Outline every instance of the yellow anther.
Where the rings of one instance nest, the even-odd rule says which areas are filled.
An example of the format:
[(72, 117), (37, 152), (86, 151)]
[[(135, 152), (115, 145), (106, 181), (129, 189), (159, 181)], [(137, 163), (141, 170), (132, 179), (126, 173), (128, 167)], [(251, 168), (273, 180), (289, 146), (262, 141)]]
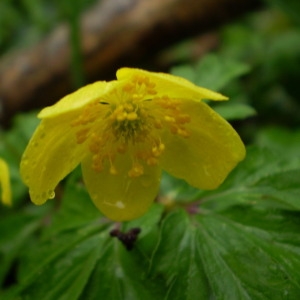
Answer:
[(147, 94), (152, 95), (156, 95), (157, 93), (155, 89), (151, 88), (147, 88)]
[(181, 136), (186, 138), (189, 137), (189, 132), (188, 134), (187, 130), (179, 128), (177, 128), (177, 134)]
[(132, 121), (137, 119), (138, 117), (137, 113), (135, 112), (131, 112), (127, 114), (127, 120)]
[(180, 115), (179, 115), (177, 119), (178, 123), (183, 124), (190, 122), (191, 120), (190, 116), (187, 114), (182, 114)]
[(146, 161), (147, 163), (147, 165), (152, 166), (159, 164), (158, 163), (158, 162), (157, 158), (151, 156), (149, 157), (148, 157)]
[(94, 132), (91, 136), (89, 145), (89, 149), (91, 152), (96, 154), (99, 153), (100, 150), (103, 142), (101, 138), (97, 135)]
[[(132, 164), (127, 171), (127, 175), (132, 178), (138, 177), (144, 174), (144, 165), (150, 166), (154, 166), (158, 165), (160, 157), (165, 150), (165, 146), (160, 139), (161, 129), (167, 129), (174, 134), (184, 138), (188, 137), (189, 133), (186, 127), (186, 123), (190, 122), (190, 116), (182, 112), (180, 108), (179, 102), (166, 96), (158, 97), (155, 85), (147, 76), (135, 76), (131, 82), (124, 85), (123, 87), (120, 101), (111, 101), (110, 105), (102, 106), (98, 111), (99, 103), (107, 103), (107, 99), (102, 99), (87, 107), (71, 124), (72, 127), (77, 126), (76, 137), (78, 145), (87, 141), (89, 150), (93, 156), (92, 161), (92, 168), (97, 172), (102, 172), (106, 169), (108, 174), (112, 176), (117, 175), (120, 171), (116, 162), (123, 158), (115, 159), (120, 155), (126, 153), (131, 156)], [(97, 122), (97, 128), (93, 128), (93, 122)], [(100, 122), (103, 117), (103, 123)]]
[(139, 75), (138, 75), (134, 77), (133, 80), (133, 81), (139, 85), (145, 84), (146, 86), (148, 82), (149, 84), (149, 78), (145, 76)]
[(93, 161), (92, 166), (93, 170), (97, 172), (101, 172), (103, 169), (102, 160), (100, 156), (96, 154), (96, 155), (93, 156), (92, 161)]
[(165, 121), (172, 123), (176, 122), (175, 121), (175, 118), (174, 117), (166, 116), (164, 117)]
[(135, 102), (142, 99), (141, 94), (132, 94), (132, 97), (131, 95), (133, 102)]
[(160, 144), (157, 146), (152, 147), (152, 154), (155, 156), (153, 157), (157, 157), (160, 156), (162, 152), (163, 152), (165, 148), (164, 144), (160, 143), (162, 144)]
[(118, 174), (117, 170), (114, 165), (111, 165), (110, 170), (109, 171), (111, 175), (117, 175)]
[(159, 144), (159, 149), (161, 153), (165, 150), (165, 145), (162, 143)]
[(134, 109), (133, 105), (128, 103), (127, 102), (124, 106), (125, 110), (128, 112), (132, 112)]
[(117, 118), (118, 121), (124, 121), (127, 117), (127, 112), (121, 111), (123, 112), (118, 113), (116, 118)]
[(128, 176), (134, 178), (132, 177), (137, 177), (141, 176), (144, 172), (143, 166), (139, 164), (135, 163), (132, 167), (132, 169), (128, 171)]
[(131, 83), (127, 83), (123, 88), (123, 91), (129, 93), (130, 93), (135, 89), (135, 85)]
[(81, 144), (85, 142), (90, 129), (89, 128), (85, 128), (80, 130), (76, 133), (76, 136), (77, 144)]

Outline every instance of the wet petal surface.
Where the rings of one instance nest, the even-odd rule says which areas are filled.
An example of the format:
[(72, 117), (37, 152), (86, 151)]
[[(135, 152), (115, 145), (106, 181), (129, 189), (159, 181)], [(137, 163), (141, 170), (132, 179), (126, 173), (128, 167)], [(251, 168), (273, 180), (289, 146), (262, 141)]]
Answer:
[(52, 119), (46, 119), (41, 122), (29, 143), (21, 161), (20, 171), (24, 182), (29, 186), (31, 199), (36, 204), (42, 204), (48, 199), (54, 197), (54, 190), (58, 183), (78, 165), (85, 153), (83, 146), (77, 144), (75, 135), (70, 123), (74, 116), (72, 113), (67, 116), (59, 117)]
[(126, 154), (118, 157), (114, 163), (116, 171), (115, 175), (110, 174), (111, 165), (107, 164), (104, 165), (104, 169), (100, 172), (96, 172), (92, 167), (92, 157), (87, 157), (82, 164), (83, 177), (91, 198), (98, 209), (111, 219), (117, 221), (123, 221), (133, 219), (138, 217), (145, 213), (153, 202), (158, 192), (160, 181), (161, 170), (156, 166), (151, 166), (143, 165), (143, 174), (136, 177), (131, 177), (127, 175), (132, 166), (132, 160), (130, 155)]
[(185, 138), (166, 132), (164, 135), (163, 141), (167, 146), (164, 153), (161, 158), (161, 167), (174, 176), (185, 180), (192, 186), (202, 189), (213, 189), (219, 186), (224, 180), (228, 174), (245, 155), (245, 148), (240, 138), (231, 125), (212, 110), (209, 106), (204, 103), (199, 103), (192, 101), (186, 101), (182, 103), (182, 110), (189, 114), (191, 118), (191, 122), (186, 126), (189, 136)]

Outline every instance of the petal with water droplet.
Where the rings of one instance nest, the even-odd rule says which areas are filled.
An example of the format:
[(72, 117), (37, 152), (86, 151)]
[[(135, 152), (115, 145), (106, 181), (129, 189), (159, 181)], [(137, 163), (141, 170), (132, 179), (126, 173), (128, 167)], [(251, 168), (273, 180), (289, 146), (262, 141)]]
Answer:
[[(76, 137), (70, 124), (74, 117), (74, 113), (69, 114), (55, 117), (57, 118), (42, 120), (29, 143), (24, 153), (21, 161), (20, 170), (21, 175), (25, 183), (29, 186), (31, 199), (36, 204), (42, 204), (50, 198), (54, 197), (54, 190), (58, 183), (78, 165), (84, 155), (84, 148), (76, 143)], [(46, 137), (43, 136), (47, 133)]]
[(110, 167), (108, 163), (106, 164), (101, 172), (97, 172), (92, 169), (92, 162), (91, 157), (87, 157), (82, 163), (83, 177), (91, 198), (98, 209), (109, 218), (116, 221), (121, 221), (130, 220), (138, 217), (145, 213), (153, 202), (158, 192), (160, 181), (161, 169), (157, 166), (144, 166), (144, 172), (142, 175), (133, 178), (128, 176), (128, 172), (132, 165), (132, 157), (127, 153), (117, 157), (114, 163), (117, 173), (116, 175), (112, 175), (108, 172)]

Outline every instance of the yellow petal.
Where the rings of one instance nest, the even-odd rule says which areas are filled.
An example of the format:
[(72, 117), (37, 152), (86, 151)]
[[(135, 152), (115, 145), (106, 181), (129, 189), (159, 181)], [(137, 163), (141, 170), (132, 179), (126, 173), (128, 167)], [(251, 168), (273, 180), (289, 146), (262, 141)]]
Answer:
[(4, 204), (10, 206), (11, 204), (11, 192), (10, 181), (9, 170), (8, 166), (5, 161), (0, 158), (0, 184), (2, 192), (1, 199), (3, 203)]
[(37, 128), (28, 145), (24, 153), (21, 161), (20, 172), (24, 182), (29, 186), (31, 199), (36, 204), (42, 204), (48, 199), (54, 197), (54, 190), (58, 183), (78, 165), (84, 154), (83, 145), (79, 146), (76, 142), (75, 135), (70, 124), (74, 117), (73, 113), (52, 119), (44, 119)]
[(44, 118), (51, 118), (69, 112), (79, 109), (85, 106), (89, 103), (95, 101), (93, 100), (100, 99), (104, 95), (113, 89), (115, 82), (111, 82), (99, 81), (81, 88), (73, 93), (69, 94), (53, 105), (45, 108), (39, 113), (38, 117), (43, 119)]
[(165, 151), (161, 158), (161, 162), (162, 168), (176, 177), (184, 179), (192, 186), (202, 189), (213, 189), (219, 186), (224, 180), (228, 174), (245, 155), (245, 148), (240, 138), (231, 125), (216, 113), (205, 103), (190, 101), (184, 101), (182, 104), (182, 111), (189, 114), (191, 118), (191, 122), (186, 127), (191, 136), (184, 138), (174, 135), (169, 132), (165, 134), (163, 141), (166, 146)]
[(168, 74), (162, 73), (150, 72), (139, 69), (127, 68), (122, 68), (117, 71), (117, 76), (118, 80), (122, 80), (129, 79), (133, 76), (147, 76), (155, 85), (155, 89), (159, 94), (156, 96), (161, 96), (166, 95), (170, 98), (174, 98), (191, 99), (198, 101), (202, 99), (219, 100), (228, 100), (228, 98), (220, 94), (204, 88), (197, 86), (191, 82), (183, 78), (176, 76)]
[(132, 161), (131, 157), (127, 153), (120, 156), (117, 156), (114, 164), (117, 174), (112, 176), (109, 172), (110, 165), (106, 164), (101, 172), (95, 172), (91, 167), (92, 164), (91, 157), (87, 157), (82, 163), (83, 177), (88, 191), (96, 207), (105, 215), (109, 218), (116, 221), (121, 221), (130, 220), (138, 217), (145, 213), (153, 202), (158, 192), (160, 181), (161, 170), (155, 166), (154, 167), (144, 166), (144, 174), (132, 178), (128, 176), (128, 171), (131, 169)]

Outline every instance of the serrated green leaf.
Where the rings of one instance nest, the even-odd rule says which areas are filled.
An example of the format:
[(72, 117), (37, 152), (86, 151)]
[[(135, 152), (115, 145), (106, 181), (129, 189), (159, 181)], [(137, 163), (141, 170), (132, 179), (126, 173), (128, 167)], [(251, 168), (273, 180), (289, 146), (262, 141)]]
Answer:
[[(158, 233), (158, 223), (164, 208), (159, 204), (153, 205), (149, 212), (140, 218), (122, 225), (125, 232), (133, 227), (138, 227), (142, 230), (131, 252), (127, 251), (124, 245), (116, 238), (110, 237), (110, 230), (114, 228), (114, 223), (103, 217), (93, 205), (82, 183), (80, 170), (77, 169), (67, 180), (65, 190), (59, 210), (54, 216), (53, 222), (42, 236), (42, 240), (23, 255), (21, 266), (18, 271), (18, 284), (0, 297), (9, 300), (19, 297), (25, 300), (30, 299), (63, 300), (74, 299), (97, 299), (103, 295), (108, 295), (108, 299), (139, 299), (139, 295), (143, 295), (143, 299), (157, 299), (157, 294), (160, 295), (161, 287), (151, 282), (147, 282), (147, 273), (149, 268), (150, 258), (153, 248), (157, 241)], [(111, 289), (112, 281), (119, 288)], [(97, 273), (102, 273), (99, 278)], [(58, 201), (57, 199), (50, 202)]]
[(125, 249), (118, 241), (109, 244), (109, 247), (102, 257), (99, 261), (90, 279), (89, 283), (84, 290), (80, 299), (89, 300), (95, 300), (105, 296), (106, 299), (123, 300), (138, 300), (143, 299), (147, 300), (158, 299), (162, 299), (164, 283), (159, 279), (155, 281), (147, 276), (148, 270), (148, 263), (137, 250), (127, 251)]
[[(79, 280), (78, 278), (84, 282), (89, 275), (88, 270), (91, 272), (93, 258), (98, 255), (94, 251), (97, 243), (101, 244), (105, 236), (95, 234), (101, 230), (101, 224), (91, 224), (90, 226), (71, 232), (66, 232), (59, 236), (55, 236), (41, 244), (24, 255), (26, 259), (24, 260), (19, 273), (19, 284), (8, 292), (3, 299), (14, 299), (18, 295), (24, 299), (67, 299), (65, 298), (59, 298), (69, 294), (73, 296), (68, 299), (76, 299), (75, 295), (79, 295), (83, 287), (79, 288), (80, 285), (72, 286), (74, 281)], [(89, 261), (89, 266), (85, 265), (85, 261)]]
[(224, 58), (215, 54), (208, 54), (197, 63), (194, 67), (189, 65), (184, 65), (172, 68), (171, 73), (175, 75), (182, 76), (200, 86), (218, 91), (222, 89), (233, 80), (249, 72), (250, 70), (249, 66), (244, 63)]
[(184, 202), (183, 203), (192, 201), (198, 198), (200, 193), (199, 189), (197, 189), (191, 186), (183, 180), (178, 178), (176, 178), (165, 172), (163, 172), (161, 181), (160, 192), (160, 196), (164, 198), (169, 199), (172, 201), (180, 202)]
[(224, 209), (231, 205), (242, 204), (260, 205), (267, 207), (275, 207), (296, 210), (300, 210), (300, 201), (298, 196), (300, 183), (300, 157), (286, 157), (283, 155), (279, 156), (277, 153), (267, 149), (262, 149), (255, 147), (247, 147), (247, 158), (233, 171), (224, 183), (219, 189), (211, 192), (203, 192), (198, 195), (201, 199), (204, 208), (219, 210)]
[(162, 225), (161, 234), (158, 248), (156, 250), (152, 263), (152, 272), (156, 274), (163, 274), (167, 287), (164, 299), (182, 300), (189, 299), (209, 299), (209, 293), (208, 284), (202, 262), (198, 258), (198, 239), (195, 233), (196, 228), (190, 222), (186, 214), (177, 212), (167, 216)]
[(300, 265), (300, 241), (298, 232), (300, 226), (299, 215), (288, 214), (278, 211), (267, 212), (243, 207), (234, 207), (221, 214), (213, 214), (188, 216), (186, 212), (179, 210), (168, 216), (163, 223), (160, 242), (153, 259), (153, 272), (163, 274), (169, 288), (165, 299), (204, 299), (259, 299), (296, 299), (300, 291), (300, 277), (298, 272)]
[(106, 299), (142, 299), (158, 299), (162, 292), (161, 284), (149, 281), (147, 275), (149, 264), (149, 258), (145, 258), (136, 246), (132, 251), (127, 251), (123, 244), (115, 238), (109, 236), (109, 226), (100, 222), (94, 222), (87, 226), (63, 232), (41, 243), (38, 248), (31, 249), (31, 253), (27, 253), (25, 263), (22, 267), (18, 285), (3, 295), (1, 299), (9, 300), (18, 297), (25, 300), (37, 299), (54, 300), (98, 299), (105, 295)]
[(283, 156), (291, 158), (299, 156), (300, 150), (300, 130), (288, 130), (284, 128), (278, 127), (268, 127), (264, 128), (258, 132), (255, 138), (255, 143), (261, 147), (267, 148), (272, 150), (273, 152), (277, 153), (281, 156)]

